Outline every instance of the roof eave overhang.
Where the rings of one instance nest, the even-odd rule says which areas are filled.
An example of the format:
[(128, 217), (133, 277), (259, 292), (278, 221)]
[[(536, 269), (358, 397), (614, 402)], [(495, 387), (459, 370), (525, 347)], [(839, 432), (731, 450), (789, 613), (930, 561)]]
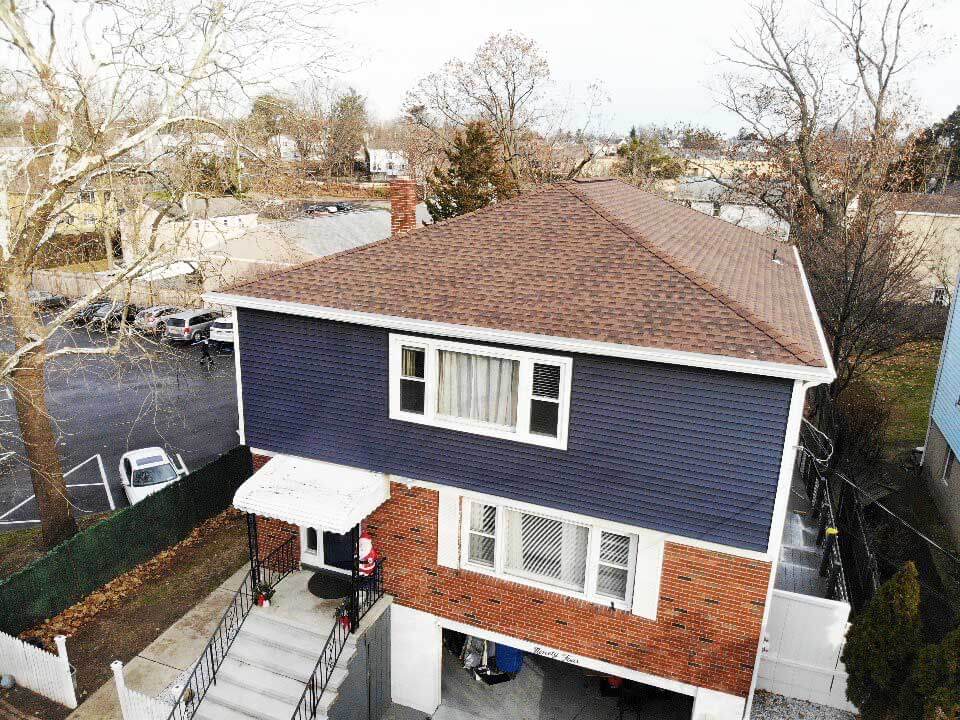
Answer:
[(429, 334), (483, 342), (532, 347), (560, 352), (568, 352), (639, 360), (798, 380), (814, 385), (832, 382), (836, 376), (832, 366), (822, 367), (762, 361), (718, 355), (612, 343), (455, 324), (386, 315), (218, 292), (208, 292), (203, 296), (206, 303), (379, 327), (404, 332)]

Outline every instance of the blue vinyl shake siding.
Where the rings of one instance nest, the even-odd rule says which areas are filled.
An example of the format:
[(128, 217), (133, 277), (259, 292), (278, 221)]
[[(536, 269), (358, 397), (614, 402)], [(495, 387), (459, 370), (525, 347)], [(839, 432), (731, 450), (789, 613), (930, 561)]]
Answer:
[(246, 440), (251, 447), (343, 464), (464, 489), (751, 550), (766, 551), (792, 388), (789, 380), (587, 355), (574, 355), (567, 451), (389, 419), (388, 329), (240, 309), (238, 315)]

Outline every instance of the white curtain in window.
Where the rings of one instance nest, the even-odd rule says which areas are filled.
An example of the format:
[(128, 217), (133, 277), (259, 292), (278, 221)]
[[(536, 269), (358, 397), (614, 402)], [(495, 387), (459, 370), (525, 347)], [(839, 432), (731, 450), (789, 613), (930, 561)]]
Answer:
[(439, 375), (437, 413), (442, 415), (511, 427), (516, 427), (519, 361), (441, 350), (439, 354)]

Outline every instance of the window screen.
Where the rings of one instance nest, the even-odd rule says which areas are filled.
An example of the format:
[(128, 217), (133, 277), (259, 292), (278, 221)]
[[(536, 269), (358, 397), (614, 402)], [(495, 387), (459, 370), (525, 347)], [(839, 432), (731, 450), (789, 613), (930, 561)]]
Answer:
[(625, 600), (627, 596), (631, 540), (629, 536), (603, 531), (601, 535), (601, 543), (597, 579), (597, 594), (620, 600)]
[(400, 409), (405, 412), (423, 414), (425, 405), (425, 352), (422, 348), (402, 347), (400, 391)]
[(471, 503), (471, 511), (470, 516), (468, 558), (471, 562), (490, 567), (494, 567), (495, 555), (496, 517), (497, 507), (476, 503)]
[(555, 519), (508, 509), (505, 513), (507, 528), (504, 568), (506, 572), (522, 575), (547, 583), (580, 591), (584, 590), (589, 531), (587, 527)]
[(556, 437), (558, 432), (561, 370), (560, 366), (540, 363), (535, 363), (533, 369), (533, 381), (530, 414), (530, 432), (541, 435)]

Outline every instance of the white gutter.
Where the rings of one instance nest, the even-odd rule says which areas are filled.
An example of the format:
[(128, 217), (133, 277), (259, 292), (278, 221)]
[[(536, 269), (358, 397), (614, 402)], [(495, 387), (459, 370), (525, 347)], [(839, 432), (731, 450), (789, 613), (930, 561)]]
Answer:
[[(555, 336), (492, 329), (369, 313), (284, 301), (279, 301), (226, 293), (210, 292), (203, 295), (204, 301), (214, 304), (386, 328), (405, 332), (435, 335), (485, 342), (534, 347), (560, 352), (568, 352), (639, 360), (806, 381), (815, 384), (831, 383), (837, 377), (827, 353), (824, 358), (829, 366), (819, 367), (750, 360), (717, 355), (602, 342)], [(821, 344), (826, 351), (826, 343), (820, 330)]]

